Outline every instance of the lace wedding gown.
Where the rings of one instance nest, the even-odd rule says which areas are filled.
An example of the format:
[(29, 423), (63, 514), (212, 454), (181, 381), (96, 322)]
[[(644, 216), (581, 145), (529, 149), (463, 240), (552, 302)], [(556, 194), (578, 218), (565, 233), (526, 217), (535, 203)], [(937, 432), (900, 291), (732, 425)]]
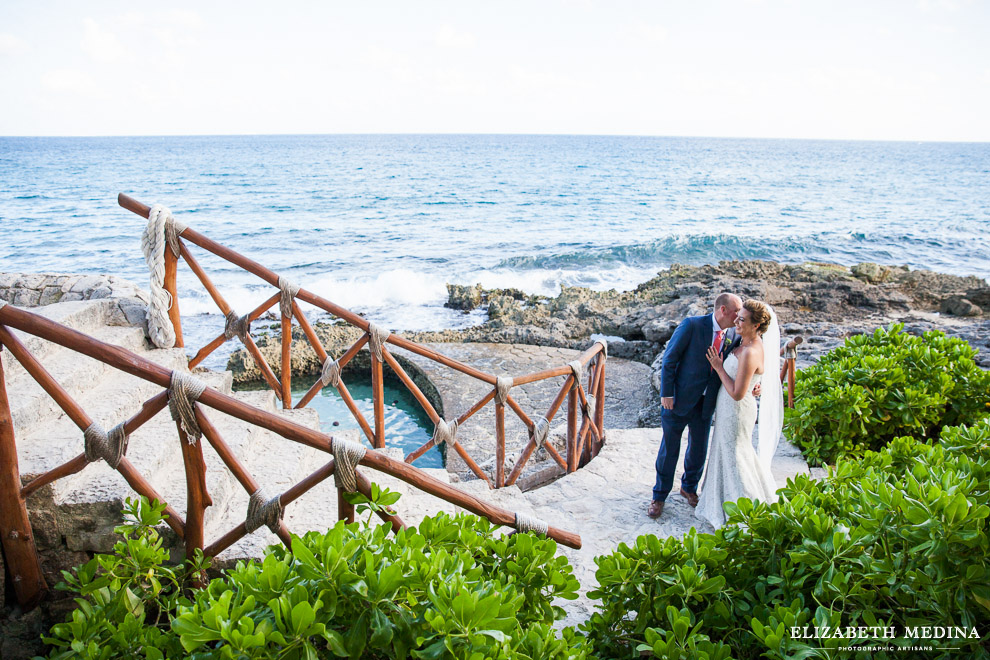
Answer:
[[(739, 401), (734, 400), (724, 388), (720, 388), (717, 398), (713, 427), (708, 452), (708, 458), (695, 515), (709, 522), (717, 529), (723, 526), (727, 518), (722, 507), (723, 502), (736, 500), (743, 497), (766, 502), (776, 502), (776, 486), (768, 466), (759, 459), (753, 444), (753, 433), (758, 415), (758, 404), (752, 393), (752, 389), (761, 379), (761, 374), (755, 374), (748, 386), (746, 395)], [(739, 363), (735, 354), (729, 354), (724, 363), (724, 367), (729, 376), (735, 379)]]

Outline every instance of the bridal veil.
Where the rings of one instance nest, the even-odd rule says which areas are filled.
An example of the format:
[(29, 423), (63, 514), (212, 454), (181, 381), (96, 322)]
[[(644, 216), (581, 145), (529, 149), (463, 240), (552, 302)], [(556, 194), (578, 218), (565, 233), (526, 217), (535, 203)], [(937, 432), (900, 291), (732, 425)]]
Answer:
[(780, 370), (780, 328), (775, 311), (770, 307), (771, 322), (763, 337), (764, 355), (762, 391), (758, 415), (758, 444), (757, 453), (760, 461), (768, 471), (775, 454), (782, 430), (784, 409), (782, 388), (779, 376)]

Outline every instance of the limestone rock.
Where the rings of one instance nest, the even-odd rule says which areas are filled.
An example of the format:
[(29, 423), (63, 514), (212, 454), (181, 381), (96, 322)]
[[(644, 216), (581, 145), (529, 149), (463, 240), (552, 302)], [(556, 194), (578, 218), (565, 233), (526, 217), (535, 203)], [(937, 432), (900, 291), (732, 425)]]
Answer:
[(482, 296), (483, 290), (480, 284), (473, 286), (468, 286), (452, 284), (447, 284), (448, 296), (448, 300), (444, 306), (450, 308), (466, 311), (470, 311), (480, 306), (482, 302)]
[(940, 306), (940, 312), (947, 313), (956, 316), (979, 316), (982, 312), (981, 308), (969, 300), (960, 296), (952, 296), (943, 300)]

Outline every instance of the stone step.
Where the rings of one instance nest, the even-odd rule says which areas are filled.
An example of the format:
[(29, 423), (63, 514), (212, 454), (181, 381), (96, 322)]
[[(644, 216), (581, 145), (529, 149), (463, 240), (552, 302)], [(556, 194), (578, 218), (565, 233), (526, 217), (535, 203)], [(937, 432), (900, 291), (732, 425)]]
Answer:
[[(4, 351), (5, 376), (12, 416), (20, 434), (29, 433), (40, 425), (44, 425), (62, 413), (54, 400), (17, 362), (10, 353)], [(116, 370), (101, 362), (56, 345), (55, 350), (45, 351), (43, 356), (38, 359), (59, 385), (74, 399), (78, 401), (97, 383), (112, 377)], [(143, 330), (132, 327), (108, 327), (94, 333), (102, 340), (142, 355), (148, 350)], [(164, 361), (171, 365), (180, 365), (179, 360), (183, 355), (181, 350), (171, 349), (167, 352), (148, 355), (152, 359)]]

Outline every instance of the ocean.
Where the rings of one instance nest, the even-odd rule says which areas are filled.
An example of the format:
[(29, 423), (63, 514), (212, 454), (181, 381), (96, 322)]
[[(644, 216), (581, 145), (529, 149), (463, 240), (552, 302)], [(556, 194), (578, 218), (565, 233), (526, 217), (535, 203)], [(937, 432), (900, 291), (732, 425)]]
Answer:
[[(480, 284), (554, 295), (564, 285), (629, 289), (673, 263), (703, 264), (726, 259), (760, 258), (786, 262), (827, 261), (850, 265), (867, 260), (990, 278), (990, 144), (585, 136), (442, 135), (329, 135), (321, 136), (123, 137), (93, 138), (0, 138), (0, 271), (114, 273), (145, 284), (148, 277), (139, 246), (144, 220), (116, 206), (116, 194), (122, 191), (147, 204), (165, 204), (186, 224), (331, 300), (396, 331), (468, 326), (485, 320), (479, 311), (467, 314), (444, 308), (447, 283)], [(199, 259), (230, 303), (242, 314), (274, 291), (258, 279), (195, 248)], [(187, 268), (180, 273), (180, 305), (189, 331), (218, 325), (217, 309)]]

